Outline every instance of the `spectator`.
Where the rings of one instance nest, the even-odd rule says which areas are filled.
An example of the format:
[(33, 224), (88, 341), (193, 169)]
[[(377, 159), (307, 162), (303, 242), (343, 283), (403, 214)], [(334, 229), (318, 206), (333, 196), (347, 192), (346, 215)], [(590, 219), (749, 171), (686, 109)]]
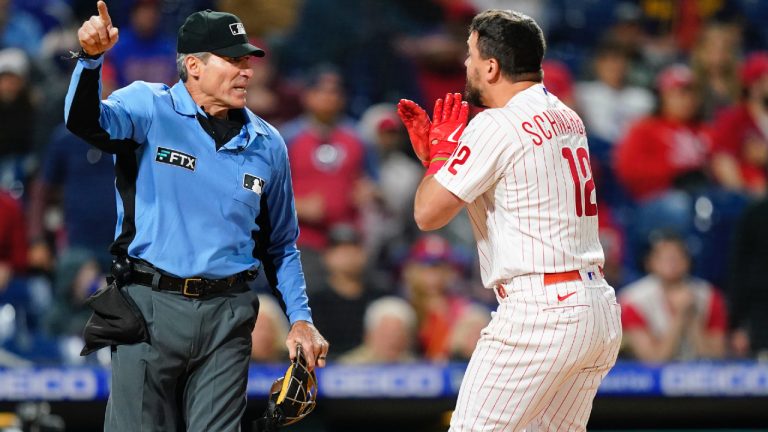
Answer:
[(768, 288), (765, 283), (768, 279), (768, 226), (768, 199), (764, 198), (746, 210), (736, 229), (735, 239), (731, 255), (730, 277), (728, 295), (730, 309), (731, 325), (733, 329), (732, 346), (736, 355), (757, 357), (768, 360)]
[(692, 48), (706, 23), (716, 19), (729, 19), (738, 17), (739, 7), (738, 2), (730, 1), (722, 1), (711, 3), (682, 0), (684, 1), (661, 2), (645, 1), (641, 2), (645, 25), (659, 34), (666, 34), (680, 51), (687, 52)]
[(716, 288), (706, 281), (690, 276), (691, 259), (685, 242), (677, 235), (664, 233), (652, 239), (646, 262), (647, 276), (625, 287), (620, 293), (619, 302), (622, 306), (622, 323), (627, 344), (635, 358), (645, 362), (659, 362), (705, 358), (720, 358), (725, 355), (727, 318), (724, 300)]
[(40, 24), (43, 34), (47, 36), (52, 30), (60, 28), (69, 25), (74, 17), (70, 5), (72, 0), (36, 0), (12, 1), (19, 9), (28, 13)]
[(625, 228), (617, 219), (615, 210), (611, 207), (600, 203), (598, 207), (599, 220), (598, 221), (598, 232), (601, 245), (602, 245), (605, 259), (603, 267), (603, 275), (606, 281), (613, 287), (622, 287), (629, 281), (637, 279), (632, 273), (631, 269), (626, 268), (624, 261), (626, 250), (626, 235)]
[(357, 230), (352, 226), (344, 224), (332, 226), (328, 233), (329, 245), (322, 255), (327, 269), (327, 276), (322, 286), (313, 288), (310, 300), (314, 323), (332, 341), (334, 349), (330, 355), (337, 355), (355, 347), (363, 341), (363, 318), (367, 307), (377, 296), (377, 292), (366, 279), (364, 271), (367, 260), (367, 255)]
[(416, 315), (408, 302), (398, 297), (383, 297), (371, 303), (365, 313), (364, 325), (365, 333), (364, 343), (340, 357), (338, 362), (349, 364), (399, 363), (416, 361), (416, 358), (412, 350), (416, 327)]
[(404, 55), (412, 60), (415, 69), (413, 77), (419, 88), (421, 98), (429, 103), (444, 96), (447, 92), (454, 92), (465, 87), (466, 74), (463, 64), (467, 51), (466, 41), (467, 37), (466, 31), (476, 11), (472, 5), (461, 1), (436, 1), (438, 7), (442, 9), (442, 20), (427, 32), (420, 34), (415, 37), (405, 38), (400, 46)]
[(395, 112), (395, 105), (387, 103), (370, 106), (359, 122), (360, 135), (369, 143), (373, 144), (377, 152), (380, 173), (378, 198), (373, 205), (365, 207), (363, 226), (367, 235), (366, 244), (376, 268), (392, 273), (398, 263), (397, 252), (407, 249), (415, 235), (416, 229), (413, 217), (413, 202), (416, 188), (423, 177), (423, 168), (413, 156), (401, 123)]
[(14, 276), (22, 274), (26, 271), (27, 259), (27, 243), (24, 234), (25, 230), (24, 218), (21, 206), (17, 201), (4, 191), (0, 190), (0, 299)]
[(742, 102), (726, 110), (716, 119), (713, 130), (713, 141), (714, 153), (712, 163), (713, 173), (718, 182), (725, 188), (742, 192), (755, 196), (760, 196), (766, 193), (766, 167), (768, 161), (768, 111), (768, 51), (751, 55), (741, 67), (741, 78), (744, 88)]
[(673, 65), (662, 71), (657, 78), (657, 86), (660, 96), (658, 112), (635, 123), (618, 145), (615, 156), (616, 170), (619, 179), (636, 200), (645, 200), (662, 195), (675, 188), (686, 190), (697, 187), (703, 182), (709, 146), (704, 126), (697, 118), (699, 102), (693, 86), (694, 82), (692, 71), (685, 65)]
[(418, 335), (421, 352), (427, 360), (442, 361), (449, 359), (451, 352), (451, 335), (456, 325), (461, 319), (470, 303), (465, 297), (452, 293), (451, 290), (458, 278), (451, 244), (442, 237), (433, 234), (422, 237), (414, 243), (403, 271), (406, 293), (417, 314), (418, 322)]
[(597, 48), (593, 61), (594, 80), (577, 83), (575, 93), (576, 103), (583, 117), (590, 135), (613, 144), (617, 143), (625, 134), (630, 124), (652, 111), (654, 101), (651, 93), (646, 89), (629, 85), (627, 81), (630, 62), (630, 53), (623, 45), (611, 40), (606, 40)]
[(279, 362), (286, 358), (287, 352), (285, 341), (288, 334), (289, 328), (285, 315), (280, 306), (272, 295), (266, 295), (258, 294), (259, 304), (259, 310), (255, 326), (251, 334), (252, 343), (251, 354), (251, 361), (260, 363)]
[[(280, 127), (287, 121), (301, 114), (300, 92), (296, 86), (284, 79), (278, 74), (272, 61), (272, 57), (269, 55), (251, 63), (253, 74), (247, 89), (247, 106), (256, 114), (275, 126)], [(254, 46), (265, 47), (264, 41), (253, 41)]]
[[(300, 0), (282, 0), (278, 2), (254, 2), (250, 0), (218, 0), (216, 9), (232, 13), (241, 18), (248, 34), (257, 37), (263, 37), (276, 34), (283, 36), (295, 26), (298, 17)], [(260, 48), (264, 45), (256, 43)]]
[(27, 262), (28, 248), (25, 234), (25, 222), (22, 208), (19, 202), (6, 192), (0, 189), (0, 308), (4, 306), (8, 307), (5, 311), (13, 311), (13, 326), (14, 330), (6, 337), (17, 342), (38, 326), (38, 320), (50, 297), (50, 293), (45, 285), (38, 285), (32, 286), (27, 275)]
[(630, 65), (627, 72), (627, 78), (628, 84), (647, 88), (653, 86), (653, 80), (661, 65), (669, 64), (669, 57), (676, 54), (674, 47), (670, 47), (670, 38), (653, 34), (644, 24), (642, 8), (630, 1), (623, 1), (619, 2), (605, 2), (614, 5), (614, 21), (610, 27), (604, 30), (600, 36), (602, 41), (613, 41), (624, 48), (630, 57)]
[[(111, 257), (109, 246), (115, 238), (116, 214), (114, 182), (115, 176), (112, 156), (90, 145), (67, 130), (65, 125), (61, 124), (55, 129), (43, 159), (42, 169), (38, 178), (33, 184), (29, 207), (30, 260), (33, 267), (46, 270), (51, 268), (54, 256), (70, 247), (83, 249), (89, 252), (105, 272), (110, 267)], [(63, 212), (63, 236), (59, 235), (57, 244), (51, 249), (44, 220), (54, 206), (55, 197), (60, 198)], [(116, 78), (111, 64), (104, 64), (102, 68), (102, 94), (105, 99), (116, 87)]]
[(396, 105), (386, 103), (370, 106), (359, 122), (360, 136), (369, 143), (375, 146), (378, 156), (380, 174), (379, 185), (384, 206), (387, 212), (391, 212), (393, 217), (402, 222), (412, 219), (413, 198), (414, 193), (409, 191), (417, 186), (423, 176), (423, 169), (413, 156), (401, 123), (396, 114)]
[(19, 48), (7, 48), (0, 51), (0, 132), (0, 187), (14, 190), (17, 197), (23, 193), (23, 185), (31, 169), (30, 162), (33, 153), (34, 133), (36, 109), (28, 79), (30, 68), (29, 61), (26, 54)]
[[(348, 92), (348, 111), (357, 117), (372, 104), (384, 100), (395, 100), (401, 95), (413, 95), (418, 93), (416, 73), (412, 67), (396, 49), (401, 35), (406, 32), (421, 32), (433, 23), (414, 22), (413, 14), (423, 10), (433, 12), (438, 8), (431, 2), (389, 1), (314, 0), (301, 1), (296, 23), (289, 35), (281, 40), (279, 49), (280, 71), (285, 76), (299, 76), (319, 63), (328, 62), (338, 66), (342, 72)], [(248, 2), (250, 10), (253, 2)]]
[[(85, 304), (85, 300), (99, 289), (106, 286), (105, 274), (108, 269), (101, 267), (91, 252), (84, 249), (70, 249), (62, 254), (56, 266), (54, 281), (54, 298), (52, 306), (43, 317), (42, 329), (49, 335), (58, 336), (81, 336), (92, 310)], [(83, 348), (80, 344), (78, 351)]]
[(542, 67), (544, 74), (544, 84), (549, 91), (558, 96), (561, 101), (570, 107), (575, 109), (576, 103), (574, 96), (574, 85), (572, 76), (568, 68), (564, 63), (554, 60), (546, 60), (542, 63)]
[(473, 304), (468, 306), (456, 323), (450, 337), (450, 356), (452, 360), (463, 361), (469, 361), (480, 337), (482, 330), (490, 323), (491, 317), (488, 308), (477, 304)]
[(136, 0), (133, 4), (130, 14), (130, 26), (120, 27), (120, 43), (116, 44), (109, 56), (115, 67), (118, 89), (138, 80), (162, 83), (171, 85), (178, 81), (175, 59), (176, 52), (174, 40), (164, 33), (161, 24), (160, 0)]
[(29, 14), (15, 7), (12, 0), (0, 0), (0, 47), (8, 47), (21, 48), (28, 56), (36, 56), (39, 51), (41, 41), (43, 37), (43, 28), (39, 21)]
[(697, 90), (702, 99), (702, 113), (705, 120), (710, 120), (723, 108), (737, 100), (740, 88), (738, 72), (738, 61), (740, 37), (736, 25), (724, 23), (710, 23), (703, 29), (691, 54), (691, 65), (694, 73)]
[(366, 171), (369, 150), (359, 137), (352, 121), (344, 117), (345, 95), (341, 75), (334, 67), (322, 65), (309, 72), (302, 98), (306, 112), (303, 116), (285, 125), (282, 130), (288, 149), (300, 229), (298, 245), (302, 253), (302, 261), (310, 286), (314, 277), (320, 279), (323, 271), (320, 256), (328, 241), (327, 234), (330, 227), (338, 223), (359, 224), (360, 208), (373, 196), (371, 179), (376, 176), (370, 171)]

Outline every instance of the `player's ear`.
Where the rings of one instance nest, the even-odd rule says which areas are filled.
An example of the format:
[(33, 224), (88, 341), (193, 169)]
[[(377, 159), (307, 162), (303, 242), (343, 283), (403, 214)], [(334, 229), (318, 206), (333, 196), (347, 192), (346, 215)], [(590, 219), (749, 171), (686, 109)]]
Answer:
[(497, 81), (501, 77), (501, 73), (500, 66), (498, 62), (495, 58), (491, 58), (487, 60), (486, 71), (486, 77), (487, 81), (493, 83)]

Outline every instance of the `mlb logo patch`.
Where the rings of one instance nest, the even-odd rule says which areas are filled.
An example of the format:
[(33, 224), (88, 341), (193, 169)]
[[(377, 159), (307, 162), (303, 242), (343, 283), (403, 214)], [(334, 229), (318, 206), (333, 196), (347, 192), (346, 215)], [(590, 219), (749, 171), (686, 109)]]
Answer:
[(587, 272), (587, 273), (589, 280), (594, 280), (596, 277), (595, 273), (590, 271)]
[(262, 193), (265, 182), (264, 180), (256, 176), (245, 173), (243, 181), (243, 187), (259, 195)]
[(244, 35), (246, 34), (243, 23), (234, 23), (229, 25), (232, 35)]

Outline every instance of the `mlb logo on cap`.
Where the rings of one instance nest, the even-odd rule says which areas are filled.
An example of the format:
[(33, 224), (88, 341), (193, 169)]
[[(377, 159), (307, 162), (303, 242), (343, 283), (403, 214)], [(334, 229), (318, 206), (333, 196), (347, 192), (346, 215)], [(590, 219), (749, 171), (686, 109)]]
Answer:
[(244, 26), (242, 23), (234, 23), (229, 26), (232, 33), (234, 35), (246, 34)]
[(240, 19), (233, 14), (222, 12), (216, 12), (209, 9), (208, 10), (192, 13), (178, 30), (177, 47), (177, 53), (187, 54), (203, 52), (210, 52), (219, 56), (232, 57), (252, 56), (263, 57), (265, 53), (262, 49), (251, 44), (248, 39), (245, 28)]

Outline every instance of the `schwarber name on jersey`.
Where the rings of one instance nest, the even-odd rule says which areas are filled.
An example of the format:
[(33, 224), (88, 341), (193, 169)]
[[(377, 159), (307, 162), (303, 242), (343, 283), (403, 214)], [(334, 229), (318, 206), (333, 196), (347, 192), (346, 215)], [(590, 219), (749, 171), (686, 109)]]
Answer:
[(483, 283), (488, 289), (522, 274), (553, 273), (582, 269), (590, 265), (603, 265), (604, 258), (598, 235), (596, 193), (590, 165), (587, 141), (583, 123), (576, 113), (547, 91), (543, 85), (537, 84), (517, 94), (503, 108), (489, 109), (477, 115), (467, 126), (453, 155), (434, 177), (438, 182), (465, 202), (477, 242)]

